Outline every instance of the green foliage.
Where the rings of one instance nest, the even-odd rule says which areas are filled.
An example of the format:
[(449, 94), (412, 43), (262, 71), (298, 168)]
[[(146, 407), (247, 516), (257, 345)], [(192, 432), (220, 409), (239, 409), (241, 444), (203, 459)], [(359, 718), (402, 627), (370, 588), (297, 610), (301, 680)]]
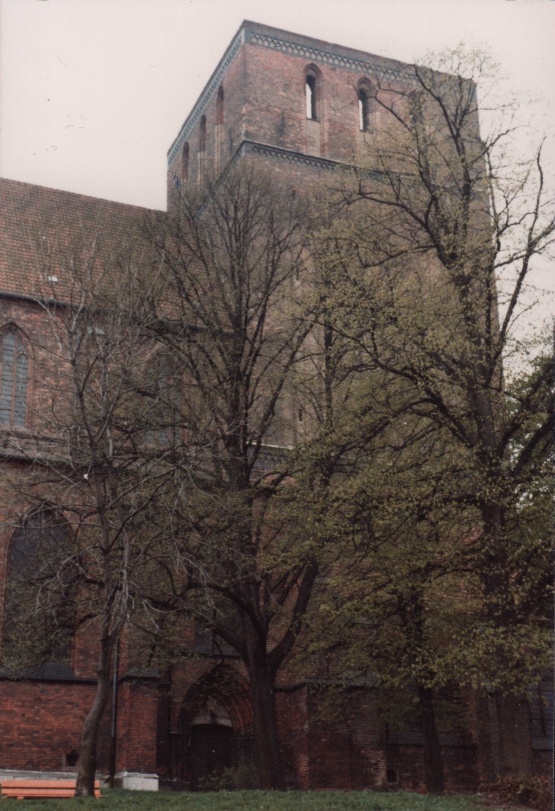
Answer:
[[(551, 645), (551, 533), (553, 394), (553, 366), (549, 338), (542, 347), (514, 339), (514, 326), (531, 299), (522, 300), (539, 255), (549, 253), (555, 231), (554, 202), (545, 199), (539, 153), (526, 164), (506, 162), (503, 142), (511, 135), (511, 104), (499, 111), (506, 124), (483, 138), (479, 132), (475, 80), (490, 77), (491, 65), (480, 54), (459, 50), (435, 64), (456, 75), (414, 67), (407, 88), (394, 93), (376, 83), (372, 98), (381, 119), (364, 167), (339, 177), (335, 213), (326, 217), (313, 250), (320, 280), (317, 316), (322, 338), (321, 364), (328, 411), (315, 441), (304, 448), (309, 460), (330, 472), (327, 491), (314, 494), (310, 477), (298, 493), (298, 515), (308, 516), (308, 526), (337, 539), (338, 556), (327, 560), (326, 581), (313, 602), (309, 651), (318, 662), (333, 658), (326, 676), (349, 683), (374, 670), (378, 675), (386, 717), (391, 721), (418, 718), (417, 697), (423, 726), (439, 726), (439, 695), (454, 688), (493, 689), (501, 702), (509, 694), (523, 697), (549, 665)], [(511, 737), (507, 714), (500, 711), (500, 737)], [(523, 734), (519, 739), (531, 769), (530, 735)], [(508, 381), (503, 365), (509, 361), (513, 377)]]
[(525, 778), (516, 776), (509, 776), (499, 780), (488, 788), (488, 794), (498, 801), (528, 806), (539, 811), (551, 811), (553, 804), (553, 790), (548, 780), (536, 777)]
[(200, 781), (199, 788), (202, 791), (227, 791), (250, 790), (258, 788), (259, 784), (259, 780), (257, 770), (255, 766), (251, 764), (242, 764), (235, 767), (230, 767), (226, 769), (220, 774), (209, 775)]

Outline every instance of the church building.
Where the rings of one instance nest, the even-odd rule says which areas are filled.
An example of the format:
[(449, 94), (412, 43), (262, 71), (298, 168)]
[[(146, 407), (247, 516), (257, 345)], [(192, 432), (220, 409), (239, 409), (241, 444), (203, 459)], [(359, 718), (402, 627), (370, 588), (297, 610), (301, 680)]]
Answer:
[[(172, 213), (183, 190), (198, 190), (241, 161), (264, 168), (296, 190), (326, 183), (337, 171), (367, 159), (381, 126), (381, 110), (372, 102), (373, 87), (408, 90), (410, 71), (403, 63), (245, 20), (240, 27), (168, 151), (168, 213)], [(55, 346), (46, 339), (45, 299), (71, 300), (69, 282), (51, 257), (78, 234), (101, 233), (98, 251), (109, 259), (111, 250), (133, 245), (144, 221), (145, 209), (0, 178), (0, 382), (0, 618), (0, 628), (9, 622), (9, 583), (18, 567), (29, 565), (31, 536), (25, 529), (26, 495), (14, 486), (19, 472), (41, 453), (56, 453), (58, 439), (52, 438), (49, 426), (53, 400), (63, 391)], [(215, 651), (210, 639), (192, 632), (188, 637), (188, 654), (164, 672), (120, 667), (102, 725), (99, 747), (99, 772), (108, 774), (112, 766), (123, 787), (153, 789), (166, 786), (201, 790), (225, 770), (247, 768), (255, 759), (249, 687), (244, 671), (231, 651)], [(424, 788), (421, 735), (416, 729), (391, 730), (380, 716), (375, 682), (354, 683), (346, 692), (341, 714), (328, 717), (321, 681), (309, 678), (293, 681), (284, 676), (277, 683), (276, 702), (281, 750), (288, 786), (304, 789)], [(24, 677), (0, 667), (0, 776), (74, 772), (81, 729), (95, 692), (95, 661), (85, 634), (77, 633), (62, 664), (55, 661)], [(477, 753), (479, 719), (469, 703), (465, 727), (440, 733), (449, 790), (475, 790), (485, 776)], [(538, 701), (534, 723), (534, 745), (539, 769), (550, 763), (547, 709)]]

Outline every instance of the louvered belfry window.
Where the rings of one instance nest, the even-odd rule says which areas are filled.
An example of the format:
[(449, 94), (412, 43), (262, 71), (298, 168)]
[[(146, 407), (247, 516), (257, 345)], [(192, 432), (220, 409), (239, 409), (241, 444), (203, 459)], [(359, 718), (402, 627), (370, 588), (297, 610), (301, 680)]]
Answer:
[(1, 353), (0, 358), (1, 367), (0, 384), (0, 425), (7, 426), (21, 427), (25, 425), (27, 408), (28, 368), (28, 357), (24, 342), (18, 331), (14, 329), (8, 329), (0, 334)]

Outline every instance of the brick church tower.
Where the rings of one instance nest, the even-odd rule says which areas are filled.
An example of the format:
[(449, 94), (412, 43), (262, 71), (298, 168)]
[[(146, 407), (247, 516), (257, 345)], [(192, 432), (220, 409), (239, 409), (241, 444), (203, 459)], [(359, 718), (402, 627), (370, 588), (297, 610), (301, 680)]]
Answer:
[[(251, 22), (244, 21), (184, 123), (168, 154), (168, 208), (170, 213), (181, 191), (197, 191), (241, 160), (273, 172), (280, 182), (298, 189), (327, 181), (336, 171), (366, 158), (379, 125), (379, 110), (372, 104), (371, 87), (403, 87), (405, 64)], [(252, 721), (247, 685), (232, 659), (215, 667), (207, 649), (205, 659), (173, 668), (168, 677), (162, 725), (159, 729), (158, 773), (195, 788), (213, 768), (250, 762)], [(320, 720), (319, 695), (309, 682), (289, 684), (285, 678), (278, 686), (277, 709), (281, 746), (288, 784), (304, 788), (348, 788), (383, 785), (397, 780), (397, 765), (388, 762), (381, 737), (374, 691), (358, 687), (347, 699), (345, 717), (333, 726)], [(237, 687), (232, 701), (219, 688), (224, 673)], [(209, 696), (200, 710), (197, 697), (202, 693)]]
[(205, 178), (217, 176), (226, 166), (244, 157), (253, 156), (274, 167), (294, 182), (310, 173), (334, 170), (341, 166), (351, 165), (365, 154), (379, 125), (379, 111), (373, 107), (370, 92), (373, 85), (400, 87), (408, 80), (408, 67), (399, 62), (246, 21), (241, 26), (181, 129), (168, 154), (168, 190), (170, 207), (173, 188), (202, 185)]

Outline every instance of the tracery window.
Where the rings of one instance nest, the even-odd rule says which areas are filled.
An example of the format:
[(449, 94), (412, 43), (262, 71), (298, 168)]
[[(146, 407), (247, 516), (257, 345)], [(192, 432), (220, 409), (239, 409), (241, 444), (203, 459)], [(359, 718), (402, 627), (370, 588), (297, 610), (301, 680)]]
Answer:
[(34, 666), (68, 662), (71, 640), (76, 627), (76, 612), (74, 600), (78, 584), (79, 564), (72, 541), (72, 535), (65, 519), (55, 510), (47, 505), (31, 512), (14, 531), (10, 544), (7, 565), (7, 580), (4, 613), (3, 654), (8, 663), (15, 662), (19, 666)]
[(11, 327), (0, 333), (0, 366), (0, 425), (20, 427), (25, 425), (27, 413), (28, 366), (28, 356), (26, 346), (21, 333), (15, 328)]

